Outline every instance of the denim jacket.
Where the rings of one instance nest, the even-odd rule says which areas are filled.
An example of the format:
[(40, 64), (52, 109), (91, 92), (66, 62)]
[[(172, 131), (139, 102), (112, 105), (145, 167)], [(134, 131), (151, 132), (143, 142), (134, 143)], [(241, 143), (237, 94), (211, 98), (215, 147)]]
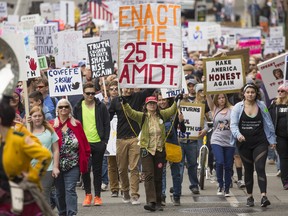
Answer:
[[(265, 134), (270, 145), (272, 144), (276, 144), (276, 138), (274, 126), (270, 115), (266, 106), (262, 101), (256, 100), (256, 102), (260, 110), (263, 117), (263, 125)], [(231, 118), (230, 127), (232, 134), (230, 142), (231, 145), (235, 146), (237, 139), (241, 134), (239, 128), (239, 121), (242, 114), (244, 110), (244, 101), (241, 101), (234, 106), (231, 113)]]

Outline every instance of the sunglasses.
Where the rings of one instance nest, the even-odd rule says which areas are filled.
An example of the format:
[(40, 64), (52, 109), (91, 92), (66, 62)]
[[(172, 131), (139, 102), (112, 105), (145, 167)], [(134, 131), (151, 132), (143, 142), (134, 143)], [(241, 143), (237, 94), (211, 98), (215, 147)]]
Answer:
[(84, 93), (88, 96), (93, 95), (93, 96), (97, 93), (93, 92), (86, 92)]
[(278, 93), (282, 93), (286, 91), (283, 90), (278, 90)]
[(118, 91), (118, 88), (109, 88), (110, 91)]
[(68, 109), (71, 107), (68, 105), (64, 106), (58, 106), (59, 109), (65, 109), (63, 108)]

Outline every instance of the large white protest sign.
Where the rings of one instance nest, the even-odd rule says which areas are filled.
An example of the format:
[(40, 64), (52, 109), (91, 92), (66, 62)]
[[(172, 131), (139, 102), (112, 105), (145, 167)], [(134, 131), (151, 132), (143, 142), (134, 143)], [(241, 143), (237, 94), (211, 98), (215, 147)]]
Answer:
[(26, 56), (25, 58), (26, 62), (25, 67), (26, 65), (26, 69), (27, 79), (39, 77), (41, 76), (40, 72), (40, 68), (38, 60), (38, 57), (36, 51), (28, 51), (30, 52), (26, 52)]
[(182, 77), (181, 84), (182, 88), (180, 89), (170, 89), (162, 88), (160, 89), (161, 91), (162, 98), (167, 98), (174, 97), (181, 93), (186, 94), (190, 93), (188, 92), (185, 76), (183, 71), (182, 73)]
[(20, 20), (21, 26), (23, 30), (33, 30), (34, 26), (35, 25), (41, 22), (41, 18), (39, 14), (31, 14), (33, 15), (29, 15), (21, 16)]
[(117, 132), (117, 121), (118, 123), (117, 115), (114, 115), (112, 120), (110, 122), (110, 133), (109, 140), (107, 144), (105, 156), (116, 156), (116, 148)]
[(78, 50), (77, 48), (78, 61), (83, 60), (87, 63), (89, 62), (89, 58), (88, 53), (87, 44), (96, 42), (100, 41), (100, 37), (90, 37), (86, 38), (81, 38), (77, 39), (77, 44)]
[(64, 31), (60, 32), (57, 32), (53, 34), (52, 35), (53, 45), (53, 49), (55, 57), (55, 60), (56, 66), (60, 68), (66, 65), (68, 65), (77, 64), (79, 59), (78, 58), (78, 51), (77, 53), (78, 46), (75, 46), (75, 42), (79, 39), (82, 38), (82, 32), (80, 31)]
[(51, 23), (49, 24), (35, 25), (34, 27), (35, 45), (35, 46), (38, 56), (53, 54), (53, 47), (52, 34), (58, 31), (58, 25), (55, 23)]
[(64, 23), (70, 25), (70, 26), (74, 27), (75, 23), (74, 16), (75, 5), (74, 1), (60, 1), (60, 19), (64, 21)]
[(180, 139), (197, 139), (199, 136), (199, 132), (203, 129), (204, 119), (205, 105), (203, 104), (197, 104), (184, 102), (180, 102), (180, 110), (184, 117), (184, 120), (186, 128), (186, 132), (184, 133), (183, 133), (179, 130), (178, 129), (178, 134)]
[(76, 95), (83, 94), (82, 85), (82, 79), (81, 72), (79, 68), (65, 68), (61, 69), (57, 69), (49, 70), (47, 73), (49, 85), (49, 90), (50, 96), (63, 96)]
[(269, 27), (269, 36), (272, 37), (283, 37), (283, 26), (277, 26), (273, 27)]
[(108, 40), (103, 40), (105, 41), (101, 41), (93, 43), (87, 45), (89, 58), (90, 66), (92, 73), (92, 78), (96, 78), (106, 76), (113, 74), (114, 68), (113, 62), (112, 61), (112, 57), (110, 45), (110, 41)]
[(141, 5), (121, 6), (119, 9), (119, 48), (118, 75), (120, 87), (125, 88), (172, 88), (176, 89), (180, 87), (181, 74), (182, 70), (182, 53), (181, 30), (181, 23), (180, 21), (181, 9), (179, 5), (167, 4), (139, 4)]
[(258, 68), (261, 74), (262, 80), (265, 86), (269, 99), (271, 99), (275, 98), (278, 87), (283, 84), (285, 60), (285, 56), (288, 54), (286, 53), (273, 58), (268, 60), (257, 65)]
[(8, 15), (7, 2), (0, 2), (0, 18), (3, 17), (7, 17)]
[(244, 61), (242, 56), (228, 56), (226, 57), (212, 58), (204, 59), (204, 74), (206, 78), (205, 93), (230, 93), (239, 92), (245, 83), (245, 78)]
[(222, 25), (221, 30), (221, 35), (236, 35), (236, 40), (238, 40), (243, 37), (260, 37), (261, 39), (261, 29), (259, 28), (239, 28), (223, 27)]
[(110, 40), (110, 44), (112, 56), (112, 60), (114, 61), (118, 61), (118, 30), (110, 30), (106, 31), (101, 31), (100, 34), (100, 41), (109, 39)]
[(265, 42), (264, 51), (264, 55), (266, 55), (272, 53), (278, 53), (280, 51), (285, 50), (285, 37), (281, 36), (282, 37), (270, 37), (266, 38)]
[(188, 37), (187, 35), (188, 41), (188, 47), (189, 51), (206, 51), (208, 47), (208, 40), (206, 35), (203, 34), (205, 33), (203, 30), (204, 27), (203, 26), (198, 24), (198, 22), (189, 22), (188, 27)]

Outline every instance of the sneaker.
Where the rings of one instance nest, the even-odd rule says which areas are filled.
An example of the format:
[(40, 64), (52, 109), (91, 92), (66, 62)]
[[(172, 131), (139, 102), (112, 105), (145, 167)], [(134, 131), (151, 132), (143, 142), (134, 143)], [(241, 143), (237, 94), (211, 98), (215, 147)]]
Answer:
[(112, 191), (111, 197), (118, 197), (119, 193), (118, 191)]
[(141, 204), (138, 197), (135, 196), (131, 198), (131, 204), (134, 205), (140, 205)]
[(175, 198), (174, 196), (173, 201), (173, 205), (176, 206), (180, 206), (181, 205), (180, 200), (180, 198)]
[(245, 184), (243, 180), (238, 180), (237, 185), (239, 189), (241, 189), (245, 188)]
[(156, 211), (156, 204), (153, 202), (145, 205), (144, 204), (144, 209), (153, 212), (151, 211)]
[(224, 193), (224, 196), (227, 197), (231, 197), (230, 191), (228, 190), (227, 189)]
[(191, 187), (190, 190), (191, 190), (193, 194), (199, 194), (200, 192), (198, 186), (194, 187)]
[(173, 186), (172, 188), (171, 186), (169, 192), (173, 194), (174, 192)]
[(251, 197), (248, 197), (247, 200), (246, 206), (251, 207), (255, 206), (254, 205), (254, 199), (251, 195)]
[(223, 195), (223, 189), (219, 187), (217, 189), (217, 195)]
[(129, 194), (129, 191), (125, 191), (124, 190), (123, 195), (122, 201), (125, 203), (129, 203), (130, 202), (130, 198), (131, 198)]
[(277, 177), (281, 177), (281, 170), (278, 170), (278, 172), (276, 174)]
[(265, 196), (264, 195), (261, 199), (261, 207), (265, 207), (271, 204), (267, 197)]
[(92, 196), (92, 194), (86, 194), (85, 198), (82, 204), (83, 207), (87, 207), (91, 206)]
[(103, 204), (102, 201), (101, 197), (95, 196), (94, 199), (94, 206), (101, 206)]
[(107, 191), (108, 189), (108, 185), (107, 185), (103, 183), (102, 182), (101, 189), (102, 193), (103, 191)]

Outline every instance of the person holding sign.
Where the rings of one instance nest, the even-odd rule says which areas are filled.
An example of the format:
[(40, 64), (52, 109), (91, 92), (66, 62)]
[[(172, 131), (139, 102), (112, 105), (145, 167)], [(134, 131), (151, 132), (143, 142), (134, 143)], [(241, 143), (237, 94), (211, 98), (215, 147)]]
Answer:
[[(231, 183), (231, 168), (233, 165), (233, 159), (235, 147), (230, 145), (231, 134), (230, 127), (230, 117), (232, 108), (230, 104), (226, 95), (224, 94), (215, 94), (213, 100), (209, 94), (207, 96), (207, 102), (212, 114), (214, 131), (211, 137), (211, 145), (214, 156), (216, 160), (216, 173), (218, 184), (217, 195), (223, 195), (223, 190), (225, 197), (230, 197), (229, 191)], [(224, 169), (225, 173), (222, 173)], [(224, 176), (224, 181), (222, 180)]]
[(277, 139), (277, 144), (276, 148), (279, 155), (280, 161), (281, 178), (284, 190), (288, 190), (288, 138), (287, 125), (288, 119), (287, 115), (288, 109), (288, 88), (283, 85), (281, 85), (278, 89), (278, 95), (269, 108), (269, 110), (272, 120), (274, 124), (275, 130), (277, 136), (276, 141)]
[(263, 102), (259, 100), (260, 94), (258, 87), (254, 84), (249, 83), (242, 87), (243, 100), (234, 106), (231, 113), (231, 121), (230, 128), (233, 136), (230, 143), (234, 146), (237, 145), (245, 170), (245, 183), (248, 196), (247, 203), (246, 205), (250, 207), (254, 206), (253, 190), (253, 186), (254, 164), (258, 177), (258, 183), (261, 193), (261, 207), (265, 207), (271, 204), (266, 195), (267, 189), (267, 179), (265, 169), (268, 151), (268, 145), (272, 148), (276, 148), (276, 139), (274, 126), (267, 108)]
[[(158, 210), (163, 211), (163, 208), (161, 206), (162, 182), (162, 178), (163, 168), (165, 160), (165, 153), (164, 148), (166, 136), (165, 127), (164, 123), (173, 115), (177, 112), (177, 106), (175, 101), (171, 107), (164, 110), (159, 110), (157, 103), (157, 99), (154, 95), (146, 98), (143, 113), (132, 109), (128, 103), (125, 97), (121, 96), (120, 99), (122, 101), (123, 107), (128, 117), (134, 120), (140, 125), (142, 124), (141, 130), (141, 134), (139, 139), (140, 145), (140, 151), (143, 170), (142, 171), (145, 177), (144, 187), (145, 185), (146, 200), (147, 204), (144, 205), (144, 209), (150, 211), (154, 211)], [(176, 101), (179, 101), (180, 95), (176, 96)]]

